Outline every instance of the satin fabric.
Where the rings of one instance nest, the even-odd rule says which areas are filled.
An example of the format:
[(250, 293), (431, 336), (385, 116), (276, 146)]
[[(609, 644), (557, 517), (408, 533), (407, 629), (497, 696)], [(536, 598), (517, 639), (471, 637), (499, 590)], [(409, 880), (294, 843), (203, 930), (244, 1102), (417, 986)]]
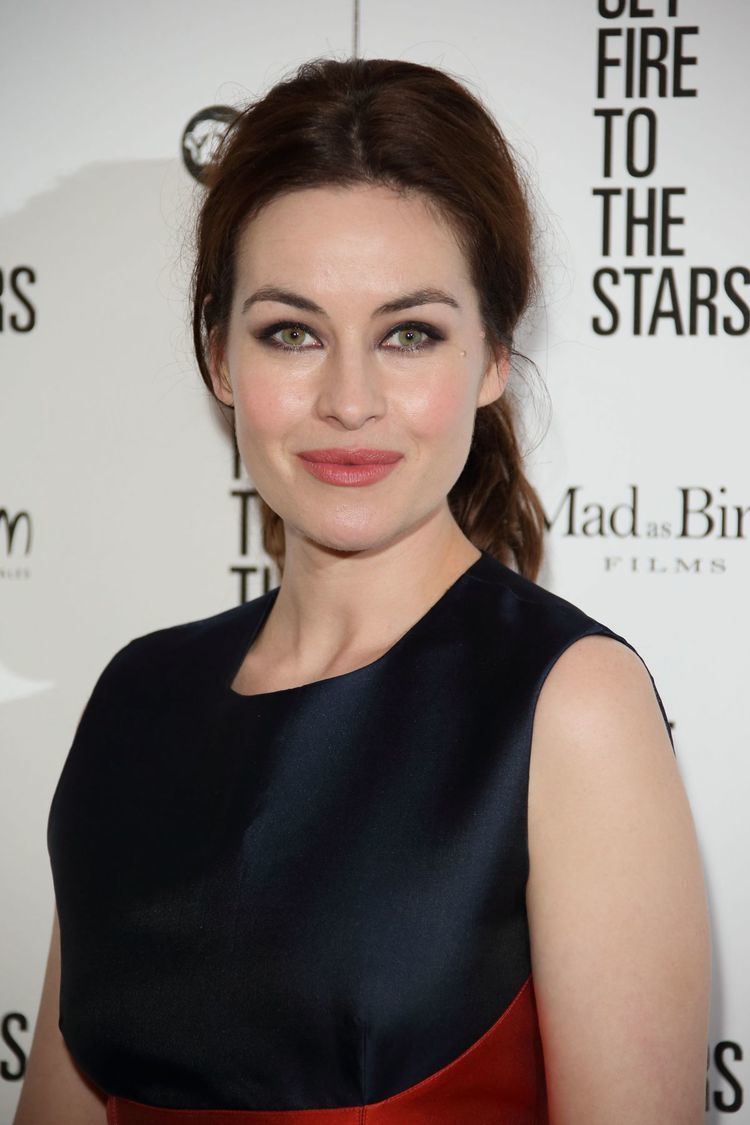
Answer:
[(231, 691), (234, 676), (272, 608), (279, 588), (220, 614), (140, 636), (114, 655), (97, 682), (78, 726), (50, 806), (48, 843), (61, 929), (60, 1031), (79, 1066), (110, 1096), (109, 1121), (125, 1125), (191, 1121), (264, 1125), (397, 1125), (529, 1124), (547, 1120), (543, 1057), (533, 989), (525, 889), (528, 874), (527, 795), (532, 722), (539, 691), (556, 658), (577, 638), (598, 632), (634, 647), (599, 621), (483, 553), (385, 655), (359, 670), (297, 687), (248, 697)]
[(109, 1125), (300, 1125), (439, 1125), (536, 1125), (547, 1121), (542, 1055), (532, 983), (530, 976), (507, 1009), (490, 1029), (455, 1060), (412, 1087), (383, 1101), (345, 1108), (274, 1111), (213, 1110), (179, 1110), (159, 1108), (116, 1097), (109, 1099), (106, 1112)]

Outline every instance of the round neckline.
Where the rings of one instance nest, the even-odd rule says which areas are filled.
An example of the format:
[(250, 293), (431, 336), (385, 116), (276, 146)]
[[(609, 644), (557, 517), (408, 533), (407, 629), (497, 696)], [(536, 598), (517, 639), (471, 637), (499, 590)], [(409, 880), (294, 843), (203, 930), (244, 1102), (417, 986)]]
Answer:
[(270, 614), (281, 587), (275, 587), (265, 595), (267, 601), (250, 631), (249, 636), (242, 635), (239, 658), (235, 660), (233, 656), (228, 676), (224, 678), (223, 697), (246, 704), (267, 700), (287, 698), (293, 695), (323, 689), (328, 685), (332, 686), (346, 680), (363, 675), (378, 668), (382, 664), (414, 635), (417, 631), (464, 581), (475, 573), (489, 556), (484, 549), (479, 548), (480, 556), (454, 580), (438, 598), (380, 657), (358, 668), (320, 679), (271, 691), (248, 694), (238, 692), (231, 687), (232, 683)]

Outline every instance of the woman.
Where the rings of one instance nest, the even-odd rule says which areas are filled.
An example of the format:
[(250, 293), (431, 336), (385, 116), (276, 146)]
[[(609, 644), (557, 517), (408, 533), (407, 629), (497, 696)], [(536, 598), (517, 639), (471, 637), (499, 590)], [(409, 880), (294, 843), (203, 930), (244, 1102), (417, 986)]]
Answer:
[(531, 216), (509, 147), (483, 106), (449, 75), (409, 62), (315, 60), (243, 112), (225, 136), (199, 216), (193, 298), (197, 359), (208, 388), (232, 413), (239, 452), (263, 502), (265, 548), (283, 570), (281, 586), (236, 608), (136, 638), (109, 661), (86, 706), (51, 805), (48, 838), (57, 906), (47, 977), (17, 1125), (68, 1122), (132, 1125), (179, 1122), (315, 1125), (488, 1125), (506, 1123), (692, 1125), (702, 1120), (710, 970), (707, 908), (696, 839), (663, 707), (648, 669), (628, 641), (535, 581), (542, 556), (543, 510), (523, 471), (507, 387), (514, 330), (534, 290)]

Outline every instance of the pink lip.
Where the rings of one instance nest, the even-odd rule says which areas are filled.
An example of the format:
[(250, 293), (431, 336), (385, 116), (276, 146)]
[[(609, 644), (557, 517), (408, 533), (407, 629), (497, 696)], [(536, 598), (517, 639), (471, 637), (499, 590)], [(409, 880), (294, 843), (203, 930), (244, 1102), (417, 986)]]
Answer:
[(347, 449), (343, 448), (311, 449), (298, 454), (305, 461), (324, 463), (332, 463), (341, 465), (393, 463), (402, 457), (401, 452), (370, 448)]
[(327, 483), (343, 486), (362, 486), (382, 479), (389, 474), (403, 455), (399, 452), (376, 449), (339, 449), (309, 450), (298, 454), (305, 468), (318, 479)]

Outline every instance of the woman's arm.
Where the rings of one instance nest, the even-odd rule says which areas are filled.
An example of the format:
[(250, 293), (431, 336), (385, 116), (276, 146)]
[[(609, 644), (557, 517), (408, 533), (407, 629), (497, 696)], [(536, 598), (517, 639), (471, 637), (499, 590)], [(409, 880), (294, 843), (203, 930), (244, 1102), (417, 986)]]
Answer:
[(529, 784), (529, 877), (527, 893), (534, 984), (544, 1051), (552, 1125), (699, 1125), (703, 1122), (711, 972), (710, 929), (705, 885), (692, 815), (649, 675), (638, 654), (612, 638), (591, 635), (575, 642), (558, 657), (541, 688), (534, 719)]
[(55, 909), (46, 971), (30, 1054), (13, 1125), (59, 1125), (63, 1121), (68, 1125), (106, 1125), (106, 1098), (76, 1068), (59, 1030), (60, 944), (58, 915)]

